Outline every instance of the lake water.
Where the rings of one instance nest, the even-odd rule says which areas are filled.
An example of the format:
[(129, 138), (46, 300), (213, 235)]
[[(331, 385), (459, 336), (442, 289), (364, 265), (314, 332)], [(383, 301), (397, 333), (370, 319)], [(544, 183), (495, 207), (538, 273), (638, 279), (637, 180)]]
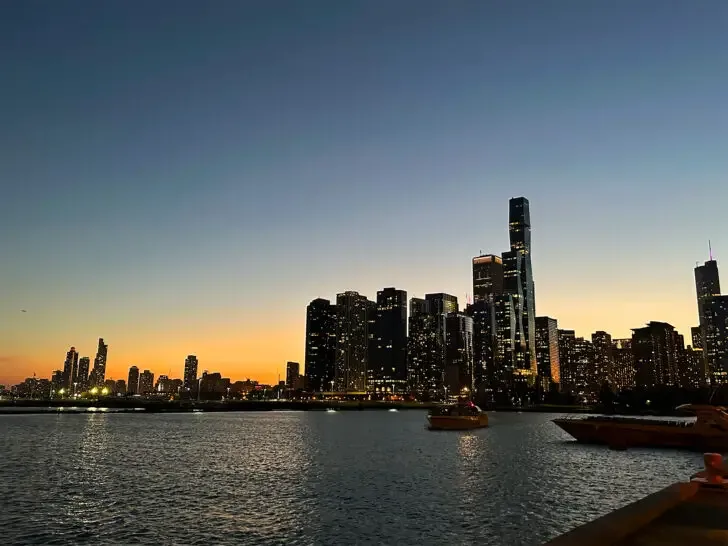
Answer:
[(0, 543), (50, 545), (341, 545), (345, 544), (408, 545), (539, 545), (548, 539), (676, 481), (683, 481), (702, 467), (701, 455), (661, 450), (611, 451), (602, 447), (577, 445), (550, 421), (552, 414), (491, 413), (491, 427), (473, 432), (435, 432), (424, 430), (425, 414), (420, 411), (300, 412), (157, 414), (0, 415), (0, 484), (3, 500), (0, 515)]

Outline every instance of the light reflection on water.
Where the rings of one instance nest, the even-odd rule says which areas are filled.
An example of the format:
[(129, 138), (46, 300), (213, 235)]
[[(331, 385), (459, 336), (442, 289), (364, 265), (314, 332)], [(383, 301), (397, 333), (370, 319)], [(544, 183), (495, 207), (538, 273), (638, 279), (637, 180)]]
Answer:
[(491, 414), (491, 428), (468, 432), (433, 432), (425, 430), (424, 413), (415, 411), (373, 412), (310, 412), (218, 413), (138, 415), (103, 413), (80, 415), (0, 415), (0, 477), (5, 501), (0, 516), (4, 544), (185, 544), (289, 544), (536, 544), (671, 483), (685, 479), (701, 465), (701, 454), (645, 450), (611, 451), (601, 447), (576, 445), (544, 415), (504, 413)]

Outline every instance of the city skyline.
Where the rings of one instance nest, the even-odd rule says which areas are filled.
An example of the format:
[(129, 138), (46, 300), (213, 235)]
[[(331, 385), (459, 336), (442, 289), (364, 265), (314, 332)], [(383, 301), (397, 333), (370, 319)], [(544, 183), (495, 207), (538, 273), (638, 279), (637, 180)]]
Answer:
[[(536, 363), (529, 365), (527, 335), (521, 333), (528, 319), (520, 301), (528, 300), (522, 294), (535, 293), (531, 265), (513, 250), (522, 249), (529, 258), (531, 227), (528, 198), (522, 196), (509, 199), (509, 234), (511, 250), (504, 252), (503, 259), (491, 254), (472, 257), (472, 298), (468, 294), (462, 312), (457, 296), (443, 292), (426, 294), (424, 298), (407, 298), (407, 291), (389, 287), (378, 290), (375, 302), (352, 290), (337, 294), (335, 303), (317, 297), (306, 306), (305, 374), (315, 391), (330, 389), (349, 392), (403, 392), (409, 389), (419, 390), (431, 383), (428, 374), (441, 373), (445, 385), (452, 391), (487, 383), (497, 390), (500, 371), (517, 368), (536, 374)], [(633, 342), (638, 332), (653, 331), (656, 324), (671, 329), (675, 351), (685, 339), (702, 350), (706, 345), (706, 336), (699, 333), (707, 328), (709, 351), (700, 352), (706, 372), (713, 369), (720, 383), (725, 373), (724, 351), (721, 347), (728, 323), (724, 325), (728, 296), (720, 296), (719, 269), (709, 244), (709, 260), (694, 269), (699, 326), (690, 328), (689, 334), (682, 334), (670, 324), (652, 320), (644, 326), (631, 328)], [(542, 352), (537, 381), (547, 391), (549, 379), (566, 373), (567, 381), (583, 381), (584, 374), (611, 374), (611, 333), (600, 330), (591, 333), (593, 347), (572, 329), (558, 328), (559, 344), (575, 339), (573, 348), (563, 347), (566, 352), (576, 351), (585, 358), (581, 367), (563, 370), (554, 367), (553, 355), (543, 353), (555, 350), (556, 319), (540, 315), (533, 319), (533, 353)], [(51, 378), (70, 393), (104, 386), (107, 357), (108, 345), (100, 337), (92, 370), (89, 357), (80, 357), (75, 345), (67, 352), (62, 369), (54, 370)], [(680, 357), (676, 352), (675, 360), (652, 372), (641, 370), (643, 385), (650, 376), (655, 383), (677, 383), (677, 362)], [(136, 394), (138, 388), (150, 393), (155, 373), (145, 369), (141, 376), (137, 365), (128, 369), (128, 392)], [(190, 354), (185, 359), (180, 385), (189, 391), (200, 377), (197, 356)], [(441, 336), (442, 362), (425, 362), (430, 351), (427, 339), (432, 335)], [(284, 383), (298, 384), (300, 363), (287, 360)], [(512, 303), (510, 330), (507, 317), (497, 318), (505, 297)], [(503, 362), (493, 355), (486, 356), (491, 350), (506, 351)], [(170, 368), (169, 375), (159, 374), (164, 381), (177, 377)], [(220, 377), (226, 374), (204, 369), (202, 377), (209, 372)], [(586, 353), (597, 350), (593, 364)], [(505, 348), (512, 342), (512, 354)], [(494, 346), (488, 347), (491, 334)], [(530, 309), (535, 307), (531, 298)]]
[(537, 315), (553, 317), (582, 337), (603, 329), (617, 339), (652, 321), (668, 322), (687, 338), (698, 321), (691, 267), (708, 258), (708, 238), (718, 263), (728, 255), (726, 215), (707, 213), (705, 203), (728, 200), (727, 111), (724, 106), (727, 4), (717, 1), (677, 4), (666, 10), (658, 0), (644, 0), (619, 6), (528, 2), (517, 10), (501, 2), (458, 6), (428, 0), (376, 7), (367, 2), (308, 2), (291, 18), (282, 10), (256, 3), (222, 2), (212, 8), (181, 0), (172, 12), (164, 6), (77, 0), (83, 22), (62, 5), (12, 2), (0, 22), (0, 46), (7, 56), (11, 84), (3, 88), (0, 176), (8, 190), (0, 204), (0, 272), (4, 296), (0, 312), (0, 383), (10, 384), (61, 368), (69, 346), (93, 360), (99, 336), (110, 345), (106, 377), (125, 378), (131, 365), (179, 377), (186, 355), (197, 354), (201, 369), (274, 383), (289, 361), (304, 362), (305, 306), (317, 296), (334, 301), (336, 294), (352, 290), (372, 300), (383, 287), (397, 287), (416, 297), (441, 292), (472, 297), (470, 257), (509, 248), (502, 203), (519, 194), (530, 198)]

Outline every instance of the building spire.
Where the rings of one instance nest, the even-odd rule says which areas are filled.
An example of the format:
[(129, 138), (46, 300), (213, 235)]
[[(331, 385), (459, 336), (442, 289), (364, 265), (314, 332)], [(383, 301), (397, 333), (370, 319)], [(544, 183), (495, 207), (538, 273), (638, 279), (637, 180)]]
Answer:
[(708, 242), (709, 244), (709, 260), (712, 261), (713, 259), (711, 243), (710, 238)]

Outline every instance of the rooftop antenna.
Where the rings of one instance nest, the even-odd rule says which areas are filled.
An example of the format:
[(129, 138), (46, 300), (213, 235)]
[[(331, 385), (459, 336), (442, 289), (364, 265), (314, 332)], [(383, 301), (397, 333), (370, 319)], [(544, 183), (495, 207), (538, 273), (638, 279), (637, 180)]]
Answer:
[(711, 243), (710, 238), (709, 241), (709, 256), (711, 262), (713, 259)]

